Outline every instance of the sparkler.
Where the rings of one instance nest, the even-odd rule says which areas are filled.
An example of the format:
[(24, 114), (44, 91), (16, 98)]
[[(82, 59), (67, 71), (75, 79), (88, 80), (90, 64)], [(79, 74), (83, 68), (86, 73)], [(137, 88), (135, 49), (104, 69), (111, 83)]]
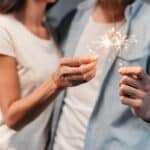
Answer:
[(131, 37), (129, 39), (126, 34), (121, 32), (122, 31), (116, 31), (115, 27), (114, 29), (113, 27), (111, 30), (107, 32), (104, 36), (100, 37), (98, 37), (95, 41), (94, 40), (88, 48), (89, 52), (94, 55), (98, 55), (98, 51), (101, 50), (108, 50), (112, 48), (117, 50), (119, 51), (128, 49), (128, 47), (132, 44), (137, 43), (137, 40), (135, 36), (133, 35), (129, 36)]

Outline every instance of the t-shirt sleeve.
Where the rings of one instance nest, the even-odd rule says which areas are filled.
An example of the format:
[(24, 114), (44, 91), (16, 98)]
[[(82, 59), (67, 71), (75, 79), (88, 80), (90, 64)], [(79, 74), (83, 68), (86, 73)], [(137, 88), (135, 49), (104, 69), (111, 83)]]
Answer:
[(5, 55), (13, 57), (15, 57), (15, 50), (13, 42), (11, 37), (8, 31), (4, 28), (0, 27), (0, 55)]

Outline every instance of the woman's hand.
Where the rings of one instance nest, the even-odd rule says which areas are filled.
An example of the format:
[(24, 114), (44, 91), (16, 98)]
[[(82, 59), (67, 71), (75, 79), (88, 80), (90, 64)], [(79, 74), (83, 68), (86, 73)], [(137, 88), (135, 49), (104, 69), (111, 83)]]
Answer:
[(97, 57), (84, 57), (80, 58), (65, 58), (61, 59), (59, 66), (57, 70), (53, 75), (53, 78), (58, 88), (63, 88), (67, 87), (74, 86), (87, 82), (93, 78), (96, 74), (96, 67)]
[[(21, 96), (20, 85), (17, 70), (17, 64), (15, 58), (10, 57), (6, 56), (0, 56), (0, 76), (4, 78), (0, 78), (0, 107), (2, 111), (5, 123), (8, 127), (13, 129), (15, 130), (19, 130), (21, 129), (40, 115), (43, 111), (54, 99), (59, 93), (61, 89), (65, 87), (77, 85), (88, 81), (94, 77), (96, 73), (96, 58), (94, 57), (82, 58), (66, 58), (62, 59), (59, 66), (57, 70), (50, 78), (45, 81), (31, 92), (30, 94), (24, 97)], [(49, 64), (52, 65), (54, 64)], [(31, 114), (33, 115), (28, 115)]]
[(146, 74), (142, 68), (140, 67), (124, 67), (119, 70), (119, 72), (122, 76), (122, 78), (120, 82), (120, 89), (119, 93), (121, 97), (121, 101), (123, 105), (124, 104), (130, 106), (134, 115), (141, 117), (143, 120), (150, 121), (150, 76)]

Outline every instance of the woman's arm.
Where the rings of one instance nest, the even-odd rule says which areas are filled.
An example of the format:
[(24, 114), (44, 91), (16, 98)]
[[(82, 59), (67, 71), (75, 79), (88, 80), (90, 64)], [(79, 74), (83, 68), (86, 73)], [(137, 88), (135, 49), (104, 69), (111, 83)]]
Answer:
[(92, 58), (73, 58), (75, 59), (70, 58), (62, 59), (59, 66), (56, 71), (52, 76), (37, 88), (30, 94), (27, 96), (22, 98), (20, 93), (21, 93), (20, 89), (18, 76), (17, 71), (17, 64), (15, 58), (7, 56), (4, 56), (0, 55), (0, 105), (4, 118), (4, 120), (7, 126), (11, 128), (16, 130), (20, 129), (33, 120), (43, 111), (54, 98), (60, 90), (70, 86), (75, 86), (82, 83), (86, 82), (90, 80), (95, 76), (96, 72), (96, 59), (98, 59), (94, 57)]
[(17, 65), (15, 59), (15, 58), (4, 56), (0, 56), (0, 106), (3, 113), (5, 122), (7, 126), (16, 130), (22, 127), (34, 119), (38, 114), (42, 112), (45, 107), (51, 102), (47, 100), (50, 96), (52, 97), (57, 93), (57, 89), (56, 85), (52, 79), (52, 77), (51, 77), (29, 95), (23, 98), (21, 98), (20, 92), (19, 81), (17, 71)]

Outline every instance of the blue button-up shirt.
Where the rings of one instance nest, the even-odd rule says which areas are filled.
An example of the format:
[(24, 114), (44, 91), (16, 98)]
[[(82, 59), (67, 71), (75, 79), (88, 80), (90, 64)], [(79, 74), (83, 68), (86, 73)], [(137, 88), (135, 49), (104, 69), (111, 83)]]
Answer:
[[(134, 34), (139, 42), (135, 44), (130, 44), (127, 50), (121, 51), (114, 49), (111, 50), (108, 57), (102, 74), (99, 79), (99, 96), (97, 97), (97, 101), (90, 118), (88, 125), (86, 136), (85, 146), (85, 150), (150, 150), (150, 124), (144, 121), (140, 118), (133, 116), (129, 107), (121, 104), (119, 98), (119, 81), (121, 77), (118, 72), (120, 65), (118, 64), (124, 64), (124, 66), (141, 66), (148, 74), (150, 71), (150, 13), (150, 8), (149, 4), (145, 3), (140, 0), (136, 0), (135, 2), (126, 8), (125, 16), (127, 21), (125, 27), (126, 25), (126, 31), (125, 31), (129, 38)], [(78, 7), (78, 12), (75, 17), (70, 29), (69, 33), (63, 44), (62, 48), (66, 56), (73, 56), (78, 42), (90, 15), (91, 15), (95, 5), (94, 0), (93, 2), (89, 1), (85, 2)], [(52, 150), (55, 136), (61, 114), (62, 106), (63, 108), (64, 93), (62, 92), (58, 97), (56, 102), (51, 129), (51, 137), (49, 146), (48, 150)]]

